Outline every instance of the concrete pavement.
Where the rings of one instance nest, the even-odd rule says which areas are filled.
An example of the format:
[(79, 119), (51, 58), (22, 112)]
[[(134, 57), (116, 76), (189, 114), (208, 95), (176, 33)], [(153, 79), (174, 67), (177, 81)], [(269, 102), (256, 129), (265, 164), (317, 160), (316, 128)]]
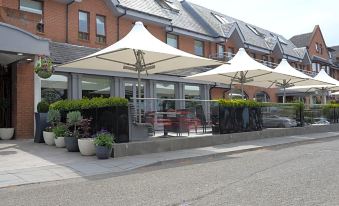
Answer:
[(173, 161), (180, 161), (188, 159), (193, 159), (211, 156), (214, 156), (260, 149), (274, 146), (318, 140), (326, 138), (334, 138), (339, 136), (339, 132), (327, 132), (314, 134), (261, 139), (217, 146), (167, 152), (117, 158), (106, 160), (97, 160), (96, 157), (85, 157), (80, 155), (80, 153), (70, 153), (63, 149), (57, 148), (43, 144), (34, 144), (31, 140), (21, 141), (14, 140), (10, 141), (0, 141), (0, 188), (19, 185), (37, 183), (75, 178), (86, 178), (94, 175), (109, 174), (121, 174), (141, 167)]

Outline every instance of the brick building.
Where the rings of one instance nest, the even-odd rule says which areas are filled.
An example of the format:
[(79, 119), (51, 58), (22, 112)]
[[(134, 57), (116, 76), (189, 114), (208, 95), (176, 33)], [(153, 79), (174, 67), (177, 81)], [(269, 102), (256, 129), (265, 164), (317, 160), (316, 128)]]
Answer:
[[(143, 21), (149, 31), (156, 37), (165, 42), (184, 51), (210, 58), (228, 60), (243, 46), (252, 57), (273, 68), (285, 57), (292, 66), (307, 73), (312, 73), (312, 58), (310, 49), (296, 45), (281, 35), (231, 17), (185, 1), (169, 0), (137, 0), (133, 1), (123, 0), (7, 0), (0, 0), (0, 52), (1, 75), (4, 80), (0, 85), (0, 99), (9, 99), (12, 107), (2, 115), (16, 128), (16, 137), (23, 138), (32, 138), (34, 131), (34, 122), (33, 113), (36, 109), (37, 104), (42, 98), (51, 101), (68, 98), (73, 99), (98, 96), (120, 96), (132, 99), (136, 94), (137, 88), (136, 75), (130, 74), (92, 71), (76, 69), (71, 71), (61, 68), (49, 79), (45, 80), (36, 76), (33, 70), (34, 60), (37, 55), (50, 55), (55, 64), (61, 64), (93, 53), (116, 42), (129, 32), (135, 21)], [(173, 98), (182, 99), (189, 98), (202, 99), (227, 97), (231, 93), (237, 93), (236, 89), (230, 92), (229, 85), (216, 84), (212, 82), (202, 82), (177, 78), (199, 72), (206, 71), (206, 67), (181, 71), (177, 71), (166, 74), (161, 74), (144, 76), (141, 87), (145, 97), (156, 98)], [(278, 102), (279, 92), (275, 89), (269, 89), (246, 86), (245, 91), (248, 98), (266, 101)], [(324, 55), (328, 52), (326, 45), (322, 42)], [(186, 107), (179, 104), (174, 107)]]

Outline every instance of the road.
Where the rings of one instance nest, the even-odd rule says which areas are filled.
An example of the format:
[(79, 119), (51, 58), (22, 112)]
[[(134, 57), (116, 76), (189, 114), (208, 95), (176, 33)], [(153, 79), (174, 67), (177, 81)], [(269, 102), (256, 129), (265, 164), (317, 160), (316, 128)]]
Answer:
[(87, 179), (75, 179), (71, 180), (7, 188), (0, 190), (0, 205), (79, 205), (83, 206), (90, 205), (176, 205), (180, 206), (197, 205), (289, 205), (339, 205), (339, 138), (298, 145), (293, 145), (224, 156), (148, 167), (120, 176), (112, 176), (108, 175), (94, 177)]

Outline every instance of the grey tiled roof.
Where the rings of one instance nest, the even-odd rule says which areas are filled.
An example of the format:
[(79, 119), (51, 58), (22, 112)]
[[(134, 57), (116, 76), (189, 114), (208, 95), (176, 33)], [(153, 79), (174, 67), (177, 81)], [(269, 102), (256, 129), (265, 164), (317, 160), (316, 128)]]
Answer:
[(300, 48), (295, 48), (294, 51), (297, 52), (300, 57), (300, 58), (304, 58), (304, 57), (307, 53), (307, 48), (306, 47), (302, 47)]
[(50, 41), (49, 45), (50, 49), (50, 55), (53, 61), (53, 63), (58, 64), (62, 64), (76, 59), (81, 58), (96, 52), (100, 50), (98, 49), (81, 46), (73, 45), (71, 44), (54, 42)]
[(183, 7), (181, 2), (174, 0), (173, 3), (180, 11), (178, 12), (172, 11), (168, 9), (164, 8), (155, 0), (119, 0), (121, 6), (130, 9), (144, 13), (162, 17), (168, 19), (170, 19), (173, 26), (179, 28), (192, 31), (204, 35), (211, 36), (210, 32), (196, 21), (188, 11)]
[[(192, 7), (198, 14), (202, 16), (204, 20), (216, 30), (221, 36), (228, 37), (232, 34), (229, 33), (232, 25), (236, 23), (238, 25), (241, 32), (245, 40), (245, 43), (262, 48), (266, 48), (267, 49), (272, 50), (276, 44), (277, 39), (278, 37), (288, 44), (279, 43), (283, 50), (284, 54), (295, 57), (299, 57), (297, 53), (294, 50), (296, 47), (292, 42), (281, 35), (242, 21), (237, 19), (220, 13), (206, 8), (192, 3), (190, 3)], [(224, 17), (230, 23), (225, 25), (221, 23), (215, 18), (213, 14), (217, 14)], [(262, 34), (262, 36), (256, 35), (247, 25), (253, 26), (256, 30)], [(272, 40), (269, 42), (266, 40)]]
[(311, 36), (312, 38), (312, 33), (306, 33), (304, 34), (296, 35), (290, 38), (291, 41), (298, 47), (307, 47), (309, 43)]

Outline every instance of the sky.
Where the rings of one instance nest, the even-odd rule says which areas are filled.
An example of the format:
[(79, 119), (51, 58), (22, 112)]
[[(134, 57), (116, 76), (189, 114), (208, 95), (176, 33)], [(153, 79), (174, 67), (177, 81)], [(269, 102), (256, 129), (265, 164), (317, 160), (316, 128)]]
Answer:
[(189, 1), (230, 16), (252, 24), (263, 28), (282, 35), (288, 39), (293, 36), (299, 34), (312, 32), (315, 25), (319, 25), (328, 47), (332, 46), (339, 45), (339, 0), (187, 0)]

